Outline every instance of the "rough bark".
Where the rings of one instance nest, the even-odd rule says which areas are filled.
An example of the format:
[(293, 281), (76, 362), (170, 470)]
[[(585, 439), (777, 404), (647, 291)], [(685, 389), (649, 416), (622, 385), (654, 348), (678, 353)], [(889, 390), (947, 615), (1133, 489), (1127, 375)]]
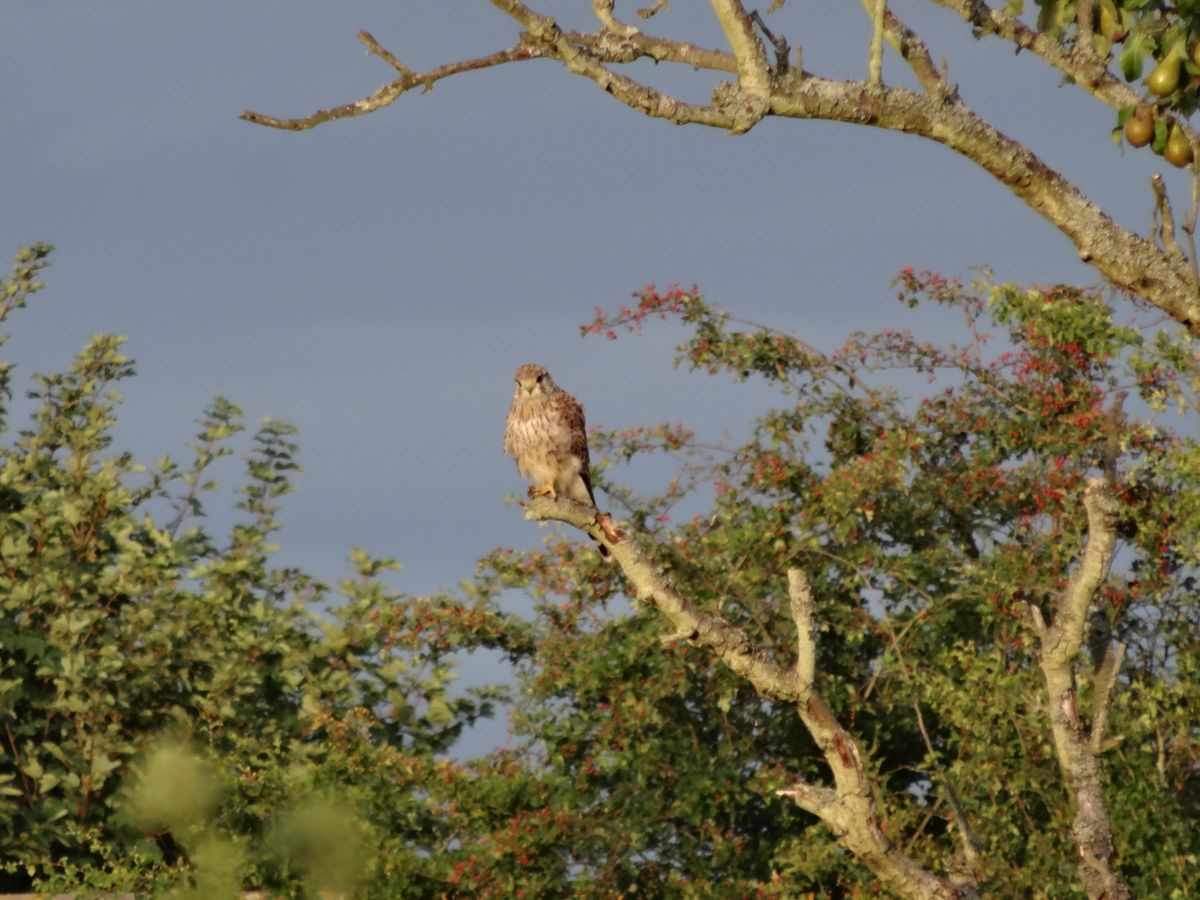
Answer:
[[(864, 767), (858, 742), (835, 718), (816, 685), (816, 607), (804, 572), (792, 568), (788, 573), (789, 609), (797, 631), (796, 661), (790, 668), (777, 663), (741, 629), (700, 609), (677, 589), (636, 542), (617, 531), (591, 508), (571, 501), (540, 498), (528, 504), (526, 519), (562, 521), (586, 531), (592, 538), (607, 545), (629, 582), (631, 595), (666, 617), (672, 629), (663, 641), (688, 640), (707, 648), (765, 697), (793, 706), (823, 754), (833, 776), (833, 788), (799, 782), (780, 792), (821, 819), (847, 848), (897, 894), (906, 897), (964, 897), (978, 894), (974, 883), (954, 883), (921, 867), (892, 843), (880, 828), (871, 780)], [(1123, 645), (1109, 644), (1096, 669), (1090, 716), (1080, 715), (1075, 673), (1088, 625), (1089, 608), (1108, 574), (1116, 544), (1117, 500), (1109, 479), (1091, 479), (1083, 496), (1089, 534), (1081, 560), (1053, 609), (1053, 621), (1047, 625), (1037, 607), (1028, 607), (1028, 623), (1037, 636), (1053, 741), (1073, 807), (1072, 839), (1076, 847), (1078, 875), (1089, 897), (1116, 900), (1132, 896), (1114, 863), (1111, 821), (1104, 794), (1103, 751), (1107, 748), (1105, 731)]]
[(1053, 621), (1047, 626), (1035, 606), (1029, 609), (1031, 624), (1040, 642), (1042, 671), (1047, 693), (1047, 711), (1059, 764), (1072, 801), (1074, 816), (1071, 835), (1076, 847), (1078, 875), (1089, 897), (1122, 900), (1132, 894), (1114, 865), (1111, 821), (1104, 794), (1102, 753), (1112, 689), (1123, 648), (1120, 644), (1108, 647), (1098, 668), (1089, 726), (1077, 705), (1076, 669), (1088, 624), (1088, 610), (1108, 574), (1116, 543), (1115, 521), (1119, 504), (1108, 481), (1099, 478), (1089, 481), (1084, 499), (1089, 535), (1083, 557), (1053, 609)]
[[(765, 117), (816, 118), (907, 132), (942, 144), (978, 164), (1072, 241), (1081, 257), (1117, 286), (1131, 290), (1200, 337), (1200, 292), (1192, 265), (1170, 234), (1143, 236), (1117, 225), (1071, 183), (1023, 145), (1005, 135), (972, 112), (934, 65), (924, 42), (877, 0), (864, 3), (873, 24), (868, 78), (862, 81), (833, 81), (813, 76), (778, 52), (788, 44), (769, 35), (777, 54), (773, 67), (755, 27), (763, 21), (736, 0), (710, 0), (731, 51), (704, 49), (689, 43), (650, 36), (612, 16), (613, 0), (592, 0), (601, 27), (595, 34), (563, 31), (552, 17), (537, 12), (518, 0), (490, 0), (523, 28), (517, 46), (479, 58), (452, 63), (418, 75), (364, 32), (359, 36), (371, 52), (394, 67), (400, 76), (365, 99), (291, 120), (244, 111), (243, 119), (272, 127), (299, 131), (335, 119), (359, 116), (385, 107), (416, 86), (426, 90), (439, 80), (458, 73), (532, 59), (555, 59), (572, 73), (586, 77), (615, 99), (646, 114), (678, 124), (699, 124), (741, 134)], [(1023, 24), (1018, 18), (977, 0), (933, 0), (960, 15), (978, 34), (995, 36), (1037, 56), (1105, 104), (1117, 109), (1138, 102), (1138, 94), (1108, 70), (1108, 62), (1078, 42), (1072, 48)], [(687, 103), (618, 72), (613, 68), (641, 58), (737, 75), (735, 83), (718, 83), (709, 105)], [(885, 39), (911, 68), (923, 88), (920, 93), (884, 85), (878, 69), (878, 45)], [(1183, 125), (1188, 138), (1200, 149), (1195, 132)]]
[[(1159, 216), (1148, 237), (1120, 227), (1063, 175), (972, 111), (935, 63), (924, 42), (878, 0), (862, 0), (873, 24), (866, 80), (838, 81), (820, 78), (788, 60), (786, 39), (777, 38), (738, 0), (709, 0), (730, 48), (727, 52), (651, 36), (613, 16), (613, 0), (590, 0), (601, 27), (594, 33), (563, 31), (555, 20), (516, 0), (490, 0), (522, 28), (516, 47), (416, 74), (364, 32), (359, 36), (370, 52), (392, 66), (399, 76), (367, 98), (299, 118), (285, 119), (244, 111), (243, 119), (272, 127), (297, 130), (382, 109), (413, 89), (459, 73), (533, 59), (555, 60), (627, 106), (677, 124), (699, 124), (741, 134), (768, 116), (828, 120), (905, 132), (937, 142), (973, 161), (1064, 234), (1085, 261), (1118, 286), (1137, 294), (1200, 337), (1200, 291), (1194, 265), (1175, 239), (1173, 220), (1161, 181), (1153, 185)], [(882, 831), (856, 740), (838, 724), (815, 686), (815, 631), (812, 599), (802, 572), (789, 573), (789, 593), (798, 635), (796, 666), (780, 666), (741, 630), (700, 610), (678, 591), (632, 540), (613, 540), (592, 509), (568, 502), (540, 499), (531, 503), (526, 517), (570, 522), (609, 544), (635, 595), (672, 622), (672, 639), (687, 639), (706, 647), (765, 696), (794, 706), (830, 764), (834, 787), (797, 783), (785, 793), (824, 821), (892, 890), (904, 896), (945, 897), (974, 892), (925, 871), (893, 845)], [(1084, 555), (1047, 624), (1033, 608), (1028, 619), (1040, 642), (1050, 724), (1063, 777), (1072, 798), (1079, 876), (1089, 896), (1116, 899), (1130, 895), (1114, 865), (1111, 826), (1104, 798), (1102, 761), (1109, 707), (1123, 648), (1110, 645), (1097, 668), (1090, 717), (1078, 713), (1075, 674), (1090, 603), (1107, 574), (1115, 544), (1115, 501), (1108, 483), (1091, 482), (1084, 499), (1090, 533)], [(994, 36), (1037, 56), (1114, 110), (1137, 102), (1140, 96), (1115, 76), (1085, 40), (1069, 47), (980, 0), (933, 0), (961, 16), (980, 36)], [(736, 81), (718, 83), (708, 105), (687, 103), (616, 71), (618, 67), (644, 58), (732, 75)], [(885, 41), (912, 70), (921, 91), (886, 86), (881, 75), (881, 47)], [(772, 66), (756, 26), (776, 49)], [(1183, 126), (1190, 141), (1200, 150), (1195, 131)], [(1090, 24), (1085, 1), (1078, 14)]]
[(833, 788), (800, 781), (779, 792), (822, 820), (846, 847), (896, 895), (914, 898), (956, 898), (977, 896), (973, 885), (956, 884), (922, 867), (883, 833), (871, 778), (864, 767), (859, 743), (836, 719), (816, 685), (816, 607), (809, 583), (800, 569), (788, 571), (789, 609), (798, 633), (795, 665), (783, 667), (739, 628), (699, 609), (693, 601), (681, 593), (633, 539), (610, 540), (613, 532), (593, 508), (564, 499), (537, 498), (529, 503), (525, 518), (533, 520), (558, 520), (585, 530), (594, 539), (607, 545), (628, 581), (631, 596), (662, 614), (672, 628), (663, 641), (687, 640), (711, 650), (731, 670), (748, 681), (764, 697), (793, 706), (823, 754), (833, 777)]

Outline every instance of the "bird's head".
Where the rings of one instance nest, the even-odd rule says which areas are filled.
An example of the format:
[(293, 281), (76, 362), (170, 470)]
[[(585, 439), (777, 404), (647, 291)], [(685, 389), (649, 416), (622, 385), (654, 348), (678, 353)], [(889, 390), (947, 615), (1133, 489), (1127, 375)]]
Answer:
[(520, 366), (516, 371), (514, 378), (516, 384), (515, 397), (529, 396), (549, 393), (554, 390), (555, 386), (548, 371), (540, 365), (531, 363)]

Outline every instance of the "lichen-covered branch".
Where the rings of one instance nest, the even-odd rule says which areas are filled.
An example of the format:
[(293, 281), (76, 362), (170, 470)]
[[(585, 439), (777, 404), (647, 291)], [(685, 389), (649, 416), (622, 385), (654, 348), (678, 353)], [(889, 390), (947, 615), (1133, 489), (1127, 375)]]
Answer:
[(372, 36), (365, 31), (359, 33), (359, 40), (369, 47), (373, 54), (379, 56), (401, 72), (400, 77), (386, 84), (365, 98), (302, 117), (282, 118), (246, 110), (242, 111), (238, 117), (252, 123), (290, 131), (303, 131), (332, 120), (356, 117), (378, 111), (396, 101), (401, 96), (417, 86), (428, 92), (438, 80), (465, 72), (489, 68), (511, 62), (536, 58), (542, 54), (539, 49), (528, 46), (518, 46), (481, 57), (447, 64), (424, 73), (414, 73), (380, 47)]
[(592, 0), (593, 11), (604, 28), (615, 33), (626, 35), (632, 35), (638, 33), (638, 29), (633, 25), (617, 20), (614, 14), (614, 0)]
[(633, 540), (609, 542), (594, 508), (565, 499), (552, 500), (544, 497), (530, 500), (525, 516), (529, 520), (558, 520), (585, 530), (593, 539), (608, 546), (614, 560), (624, 572), (630, 583), (630, 592), (636, 599), (657, 609), (674, 627), (675, 632), (713, 650), (734, 672), (748, 680), (760, 694), (773, 700), (786, 703), (798, 703), (805, 693), (795, 671), (774, 662), (742, 631), (719, 617), (703, 612), (690, 600), (678, 592), (663, 573)]
[(552, 17), (536, 13), (518, 0), (492, 0), (492, 4), (506, 13), (525, 28), (532, 44), (561, 61), (571, 72), (588, 78), (620, 101), (653, 117), (664, 118), (679, 124), (694, 123), (729, 129), (734, 128), (738, 121), (733, 114), (715, 108), (686, 103), (614, 71), (606, 66), (601, 56), (590, 51), (586, 44), (572, 39), (571, 35), (562, 31)]
[[(522, 35), (518, 46), (483, 56), (443, 65), (423, 73), (412, 72), (393, 55), (379, 46), (367, 32), (360, 32), (359, 38), (372, 52), (401, 72), (401, 76), (362, 99), (301, 117), (285, 118), (247, 110), (240, 114), (241, 119), (263, 126), (292, 131), (306, 130), (329, 121), (360, 116), (381, 110), (415, 87), (427, 92), (439, 81), (452, 75), (490, 68), (508, 63), (543, 58), (561, 59), (556, 46), (535, 45), (528, 33)], [(738, 65), (731, 53), (704, 48), (685, 42), (647, 37), (639, 32), (622, 34), (606, 31), (599, 34), (560, 32), (562, 40), (586, 53), (599, 64), (624, 64), (643, 58), (689, 66), (696, 69), (735, 73)], [(630, 89), (614, 96), (650, 115), (660, 115), (682, 124), (686, 121), (718, 127), (732, 127), (732, 118), (708, 109), (680, 103), (649, 89), (638, 91), (641, 86), (623, 79)], [(610, 73), (601, 66), (580, 72), (607, 89)]]
[(920, 135), (942, 144), (976, 162), (1061, 231), (1077, 246), (1080, 256), (1116, 284), (1124, 286), (1156, 305), (1200, 336), (1200, 301), (1186, 260), (1174, 258), (1150, 241), (1117, 225), (1071, 183), (1023, 145), (1000, 132), (955, 98), (943, 100), (897, 87), (880, 87), (808, 77), (790, 81), (772, 95), (772, 114), (800, 118), (816, 118), (881, 127)]
[(641, 602), (657, 610), (671, 625), (671, 639), (687, 639), (710, 650), (731, 670), (748, 681), (764, 697), (794, 706), (827, 762), (833, 776), (834, 789), (799, 782), (779, 792), (821, 819), (848, 849), (897, 895), (917, 898), (955, 898), (971, 895), (974, 890), (958, 887), (920, 866), (889, 839), (880, 826), (871, 779), (865, 768), (857, 740), (839, 724), (816, 685), (816, 608), (810, 585), (802, 572), (793, 568), (788, 574), (789, 609), (797, 629), (797, 654), (794, 666), (779, 665), (765, 648), (755, 643), (745, 632), (719, 617), (705, 612), (677, 589), (634, 539), (610, 540), (602, 517), (592, 508), (569, 500), (540, 498), (530, 501), (524, 517), (534, 521), (557, 520), (578, 527), (609, 547), (613, 561), (620, 566), (629, 584), (628, 592)]
[(886, 0), (869, 0), (868, 11), (872, 21), (872, 34), (868, 57), (868, 83), (874, 85), (882, 85), (882, 56), (885, 27)]
[[(883, 37), (910, 67), (925, 92), (944, 101), (955, 93), (955, 89), (947, 85), (945, 75), (938, 70), (923, 40), (903, 23), (885, 4), (883, 12)], [(864, 7), (869, 8), (870, 0), (862, 0)]]
[[(919, 135), (946, 146), (976, 163), (1062, 232), (1076, 247), (1081, 257), (1115, 285), (1134, 292), (1200, 337), (1200, 293), (1190, 260), (1157, 245), (1153, 235), (1145, 237), (1117, 225), (1071, 183), (1022, 144), (1006, 136), (968, 108), (934, 65), (924, 43), (877, 0), (863, 0), (872, 12), (883, 10), (881, 36), (905, 59), (921, 83), (922, 93), (866, 81), (854, 82), (820, 79), (798, 67), (771, 69), (752, 17), (738, 0), (710, 0), (733, 52), (705, 49), (685, 42), (653, 37), (612, 17), (610, 0), (596, 0), (593, 6), (604, 25), (593, 35), (562, 30), (552, 17), (540, 14), (518, 0), (490, 0), (524, 29), (517, 47), (416, 74), (377, 45), (370, 50), (396, 67), (401, 76), (364, 99), (298, 119), (282, 119), (246, 111), (241, 117), (259, 124), (296, 130), (381, 109), (415, 86), (427, 87), (450, 75), (528, 59), (553, 59), (631, 108), (677, 124), (705, 125), (737, 133), (750, 129), (766, 115), (851, 123)], [(1024, 25), (1016, 16), (977, 0), (935, 0), (960, 15), (981, 33), (995, 34), (1036, 55), (1113, 107), (1129, 106), (1140, 99), (1134, 90), (1114, 76), (1097, 54), (1071, 48)], [(713, 71), (737, 73), (737, 83), (716, 85), (711, 105), (685, 102), (617, 71), (616, 67), (646, 58)]]
[[(1046, 626), (1038, 615), (1033, 617), (1040, 644), (1041, 667), (1047, 691), (1048, 714), (1059, 764), (1073, 802), (1074, 816), (1071, 832), (1077, 851), (1077, 868), (1088, 897), (1118, 900), (1131, 896), (1128, 887), (1114, 867), (1111, 822), (1104, 795), (1103, 767), (1096, 741), (1079, 710), (1075, 673), (1088, 622), (1088, 609), (1108, 574), (1116, 543), (1116, 518), (1120, 507), (1109, 481), (1098, 477), (1088, 482), (1084, 497), (1089, 535), (1081, 561), (1055, 605), (1052, 623)], [(1104, 729), (1119, 657), (1114, 649), (1106, 667), (1102, 662), (1097, 680), (1108, 681), (1093, 692), (1092, 726)]]
[(1135, 104), (1142, 99), (1139, 94), (1111, 72), (1106, 61), (1091, 50), (1090, 42), (1086, 50), (1077, 49), (1078, 41), (1072, 46), (1067, 45), (1050, 35), (1029, 27), (1016, 16), (1007, 11), (1003, 3), (993, 6), (979, 0), (932, 0), (936, 3), (958, 14), (980, 34), (995, 36), (1013, 43), (1018, 49), (1035, 54), (1047, 64), (1068, 76), (1086, 90), (1111, 107), (1118, 108)]
[(1076, 52), (1088, 56), (1096, 56), (1093, 40), (1094, 36), (1093, 24), (1094, 0), (1077, 0), (1075, 20), (1077, 32), (1075, 47)]
[(771, 76), (764, 47), (755, 32), (754, 23), (739, 0), (711, 0), (712, 7), (737, 62), (738, 74), (738, 108), (735, 112), (735, 123), (732, 130), (740, 133), (748, 130), (766, 114), (771, 88)]
[(1184, 258), (1184, 252), (1177, 242), (1175, 236), (1175, 226), (1172, 208), (1163, 178), (1160, 174), (1156, 173), (1151, 176), (1151, 184), (1155, 199), (1155, 205), (1152, 217), (1151, 234), (1157, 237), (1159, 245), (1168, 253), (1179, 258)]

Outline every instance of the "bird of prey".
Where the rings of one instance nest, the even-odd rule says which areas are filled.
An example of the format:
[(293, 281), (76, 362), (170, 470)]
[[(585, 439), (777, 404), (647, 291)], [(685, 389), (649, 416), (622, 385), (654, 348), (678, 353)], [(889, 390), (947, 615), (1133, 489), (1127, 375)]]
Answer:
[[(583, 408), (579, 402), (555, 383), (546, 369), (538, 364), (525, 364), (516, 369), (514, 395), (508, 415), (504, 441), (504, 452), (515, 458), (518, 471), (532, 482), (530, 496), (549, 496), (553, 499), (563, 496), (592, 507), (596, 507), (590, 480), (589, 457)], [(600, 544), (601, 555), (609, 555), (607, 548)]]

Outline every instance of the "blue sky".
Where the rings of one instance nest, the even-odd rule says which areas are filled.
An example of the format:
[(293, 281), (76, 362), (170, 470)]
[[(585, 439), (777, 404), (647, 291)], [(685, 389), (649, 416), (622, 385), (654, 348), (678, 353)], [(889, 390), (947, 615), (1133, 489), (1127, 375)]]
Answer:
[[(512, 45), (517, 29), (486, 2), (348, 0), (340, 3), (11, 0), (0, 11), (1, 251), (41, 239), (58, 246), (40, 303), (12, 320), (17, 379), (64, 366), (94, 331), (125, 334), (140, 376), (127, 384), (118, 444), (143, 458), (184, 457), (198, 414), (219, 393), (244, 406), (251, 423), (267, 415), (299, 424), (303, 475), (285, 504), (282, 560), (336, 580), (352, 544), (406, 563), (396, 585), (415, 594), (453, 585), (494, 545), (533, 546), (541, 536), (503, 497), (524, 488), (500, 446), (513, 369), (522, 362), (539, 361), (586, 404), (589, 421), (613, 428), (680, 420), (708, 438), (738, 434), (770, 398), (761, 389), (672, 370), (670, 350), (681, 334), (666, 325), (617, 343), (578, 336), (595, 306), (613, 307), (644, 283), (696, 283), (717, 303), (830, 348), (853, 329), (910, 324), (888, 283), (904, 265), (968, 275), (970, 265), (989, 264), (1001, 280), (1094, 282), (1067, 241), (984, 173), (944, 148), (903, 135), (827, 123), (767, 120), (742, 137), (648, 120), (550, 62), (529, 62), (441, 82), (430, 95), (408, 95), (386, 111), (295, 135), (239, 122), (240, 109), (296, 116), (366, 95), (393, 74), (380, 60), (365, 57), (354, 33), (364, 27), (417, 70)], [(1185, 178), (1145, 151), (1122, 154), (1107, 139), (1113, 115), (1031, 58), (994, 41), (975, 42), (954, 16), (917, 0), (892, 7), (922, 32), (969, 104), (1059, 168), (1124, 225), (1146, 228), (1152, 203), (1146, 175), (1164, 167), (1178, 207), (1187, 199)], [(827, 77), (862, 77), (869, 27), (858, 3), (818, 4), (793, 0), (770, 23), (804, 49), (805, 68)], [(647, 28), (721, 44), (704, 5), (678, 1)], [(637, 73), (698, 98), (708, 93), (708, 77), (639, 65)], [(589, 29), (588, 3), (562, 1), (541, 7)], [(648, 465), (623, 474), (648, 488), (663, 474)], [(907, 83), (900, 61), (888, 54), (884, 78)]]

